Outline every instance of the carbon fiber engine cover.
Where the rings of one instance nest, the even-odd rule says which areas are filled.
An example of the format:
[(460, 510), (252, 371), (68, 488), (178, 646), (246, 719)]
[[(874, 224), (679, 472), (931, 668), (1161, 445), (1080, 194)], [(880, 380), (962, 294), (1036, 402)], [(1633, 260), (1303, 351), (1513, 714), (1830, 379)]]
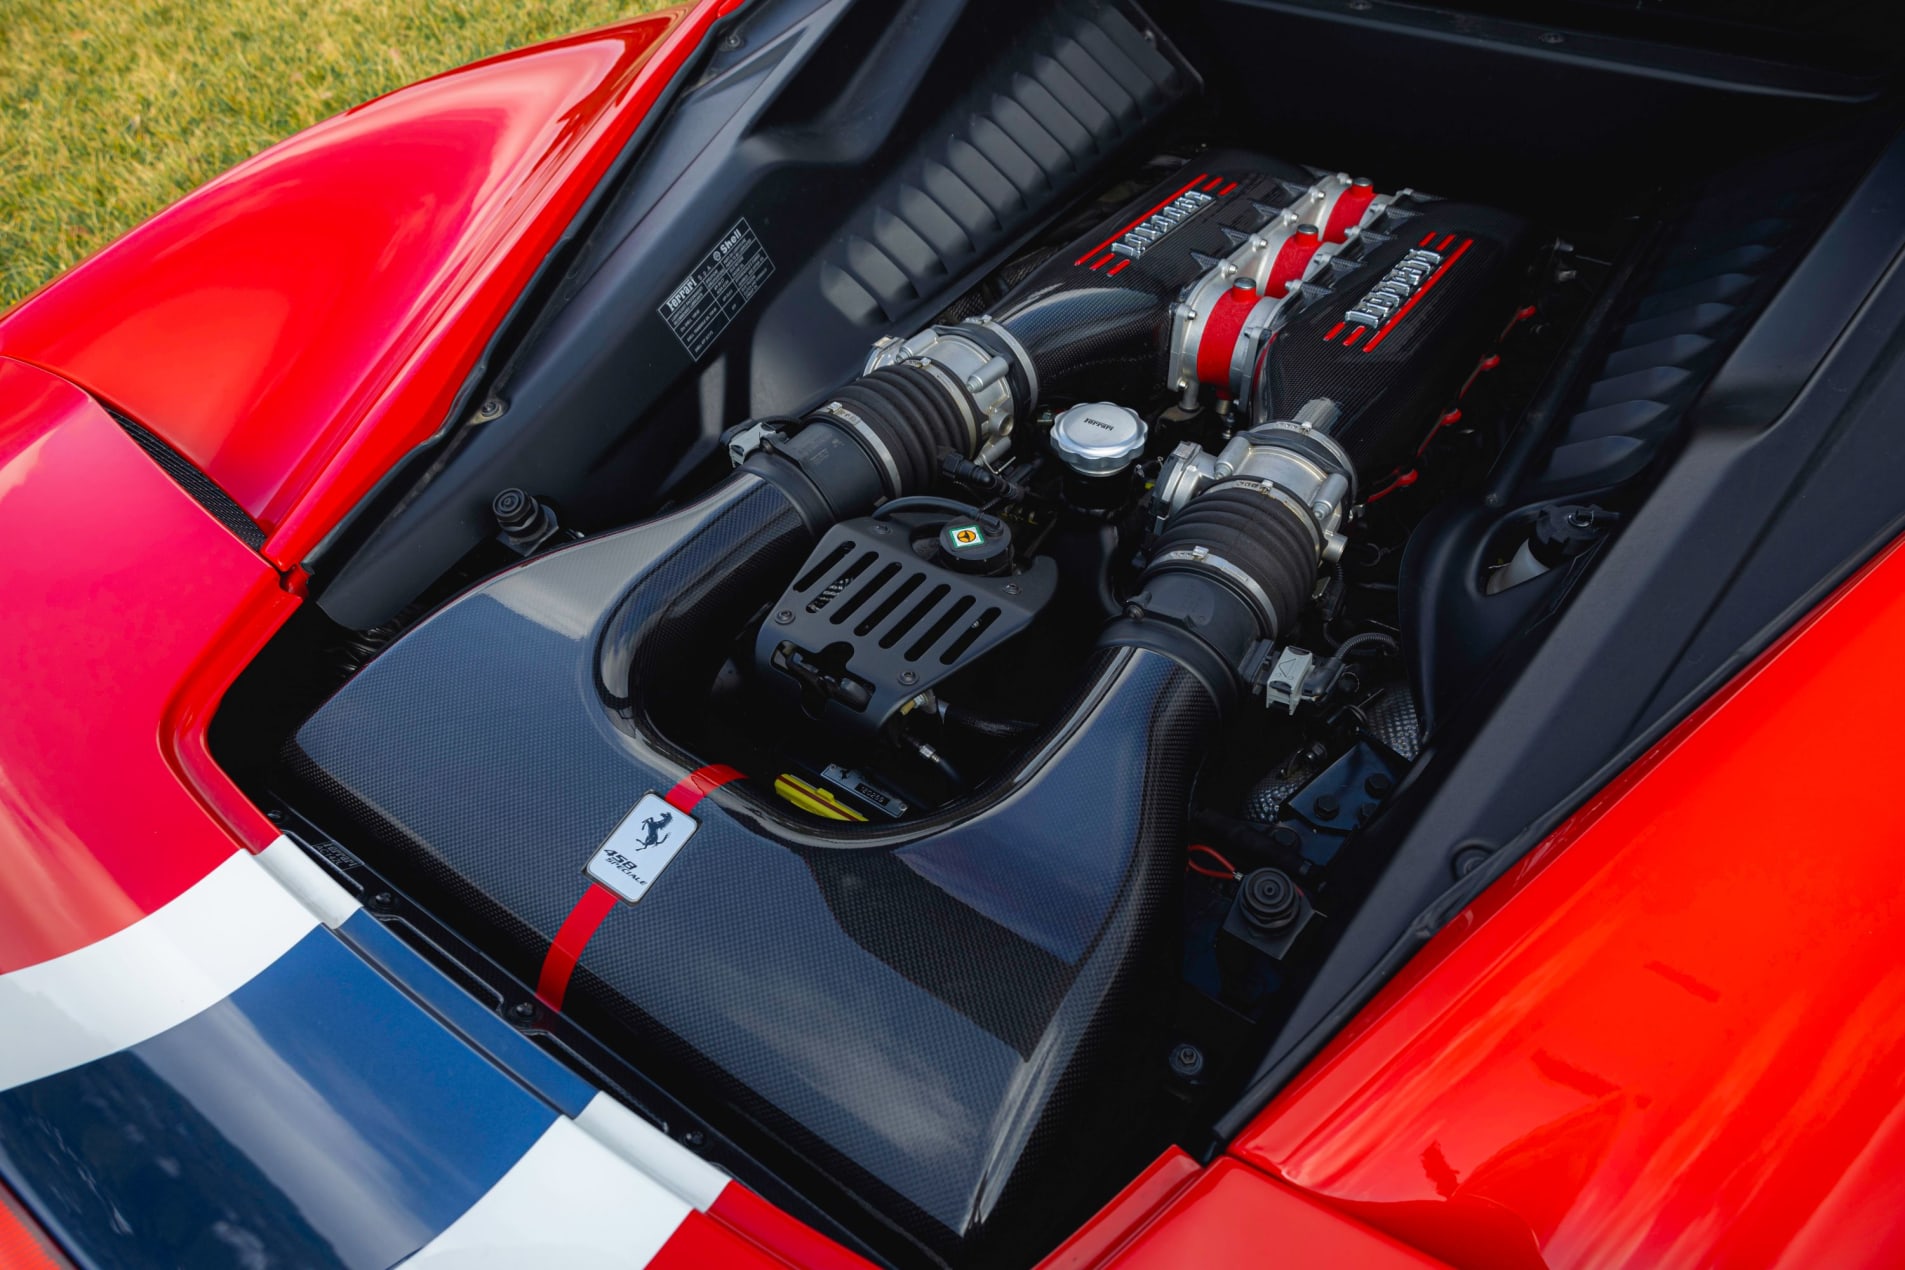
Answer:
[(1409, 465), (1445, 406), (1453, 401), (1512, 315), (1528, 262), (1528, 225), (1509, 213), (1474, 205), (1406, 197), (1332, 258), (1319, 286), (1308, 286), (1262, 348), (1251, 405), (1255, 423), (1290, 419), (1306, 402), (1323, 397), (1336, 403), (1342, 413), (1327, 430), (1353, 461), (1366, 490), (1377, 487), (1385, 474)]
[[(1041, 398), (1055, 400), (1103, 399), (1126, 402), (1146, 400), (1164, 386), (1166, 344), (1171, 328), (1170, 306), (1184, 290), (1311, 188), (1317, 176), (1304, 167), (1237, 150), (1212, 150), (1157, 184), (1025, 277), (992, 314), (1026, 348), (1039, 369)], [(1153, 235), (1137, 256), (1127, 254), (1126, 238), (1140, 234)]]
[[(1121, 1065), (1160, 1051), (1124, 1033), (1144, 1027), (1149, 941), (1166, 912), (1192, 772), (1216, 713), (1208, 692), (1174, 660), (1140, 649), (1104, 649), (1084, 668), (1074, 703), (1007, 773), (946, 813), (899, 824), (856, 826), (804, 817), (740, 780), (682, 810), (693, 833), (654, 873), (638, 903), (617, 903), (583, 950), (562, 1008), (737, 1138), (792, 1152), (939, 1255), (964, 1264), (1018, 1260), (1082, 1215), (1054, 1202), (1053, 1177), (1078, 1175), (1065, 1155), (1107, 1156), (1122, 1125), (1093, 1100), (1111, 1095)], [(291, 766), (317, 798), (316, 819), (532, 984), (558, 930), (592, 883), (585, 869), (633, 808), (723, 755), (688, 755), (666, 738), (665, 717), (692, 705), (737, 630), (793, 578), (813, 540), (778, 489), (742, 472), (678, 513), (537, 557), (474, 588), (390, 646), (296, 732)]]

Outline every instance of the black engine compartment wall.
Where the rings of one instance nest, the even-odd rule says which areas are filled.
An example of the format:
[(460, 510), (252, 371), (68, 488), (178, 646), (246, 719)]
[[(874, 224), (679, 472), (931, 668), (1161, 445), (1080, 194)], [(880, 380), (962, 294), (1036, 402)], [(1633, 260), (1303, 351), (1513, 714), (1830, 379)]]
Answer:
[[(791, 413), (854, 372), (878, 334), (919, 325), (1106, 174), (1104, 164), (1198, 87), (1197, 76), (1138, 10), (1107, 0), (1027, 5), (991, 0), (786, 0), (748, 7), (691, 86), (572, 266), (560, 307), (496, 376), (487, 395), (504, 404), (500, 418), (455, 430), (428, 454), (416, 456), (400, 504), (366, 506), (313, 566), (319, 603), (339, 624), (361, 629), (388, 619), (492, 530), (487, 504), (496, 490), (516, 485), (555, 502), (570, 522), (598, 528), (623, 522), (714, 452), (722, 428), (745, 417)], [(659, 312), (704, 257), (743, 222), (772, 266), (756, 294), (728, 306), (728, 324), (692, 351)]]

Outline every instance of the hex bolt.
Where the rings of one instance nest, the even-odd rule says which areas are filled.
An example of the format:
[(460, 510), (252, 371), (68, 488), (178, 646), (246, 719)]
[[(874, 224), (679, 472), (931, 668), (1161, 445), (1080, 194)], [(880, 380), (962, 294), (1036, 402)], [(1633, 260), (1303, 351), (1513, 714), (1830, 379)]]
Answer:
[(1015, 596), (1020, 594), (1022, 589), (1020, 585), (1016, 583), (1006, 583), (1003, 588), (1005, 594)]
[(692, 1148), (698, 1149), (704, 1145), (705, 1136), (701, 1130), (695, 1129), (688, 1129), (682, 1133), (682, 1143)]
[(1386, 773), (1378, 772), (1369, 776), (1364, 783), (1364, 789), (1371, 796), (1377, 798), (1384, 798), (1394, 789), (1394, 779)]
[(521, 1001), (511, 1006), (509, 1012), (512, 1018), (520, 1022), (526, 1022), (534, 1018), (537, 1009), (533, 1001)]
[(377, 892), (370, 897), (371, 906), (377, 908), (390, 908), (394, 903), (394, 897), (392, 893), (386, 890)]
[(1201, 1074), (1205, 1064), (1204, 1056), (1199, 1048), (1189, 1043), (1180, 1043), (1173, 1047), (1169, 1059), (1170, 1068), (1175, 1075), (1187, 1079), (1194, 1078)]
[(1327, 820), (1333, 819), (1339, 814), (1341, 807), (1339, 799), (1333, 795), (1325, 794), (1316, 798), (1313, 805), (1314, 812), (1319, 818)]
[(500, 417), (505, 412), (505, 403), (499, 398), (492, 397), (484, 401), (475, 413), (475, 420), (486, 422)]
[(916, 671), (907, 670), (901, 673), (899, 677), (899, 682), (903, 685), (912, 685), (917, 683), (919, 677)]
[(794, 621), (795, 617), (794, 613), (790, 610), (781, 610), (775, 614), (775, 623), (783, 625), (790, 624)]

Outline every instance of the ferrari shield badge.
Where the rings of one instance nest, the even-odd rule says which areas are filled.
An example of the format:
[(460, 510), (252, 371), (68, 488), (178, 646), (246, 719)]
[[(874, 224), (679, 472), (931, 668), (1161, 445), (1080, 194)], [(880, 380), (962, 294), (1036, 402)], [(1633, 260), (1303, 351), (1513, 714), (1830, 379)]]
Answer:
[(641, 798), (587, 863), (585, 874), (629, 903), (637, 903), (696, 830), (699, 822), (652, 791)]

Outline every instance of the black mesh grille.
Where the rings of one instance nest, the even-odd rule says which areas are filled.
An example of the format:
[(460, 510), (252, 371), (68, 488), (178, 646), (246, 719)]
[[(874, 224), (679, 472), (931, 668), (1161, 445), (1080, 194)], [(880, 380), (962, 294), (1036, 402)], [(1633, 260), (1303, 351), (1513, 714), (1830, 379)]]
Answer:
[(213, 481), (159, 438), (140, 425), (120, 414), (109, 411), (114, 419), (169, 476), (220, 523), (253, 551), (261, 550), (267, 539), (266, 533), (235, 500)]

